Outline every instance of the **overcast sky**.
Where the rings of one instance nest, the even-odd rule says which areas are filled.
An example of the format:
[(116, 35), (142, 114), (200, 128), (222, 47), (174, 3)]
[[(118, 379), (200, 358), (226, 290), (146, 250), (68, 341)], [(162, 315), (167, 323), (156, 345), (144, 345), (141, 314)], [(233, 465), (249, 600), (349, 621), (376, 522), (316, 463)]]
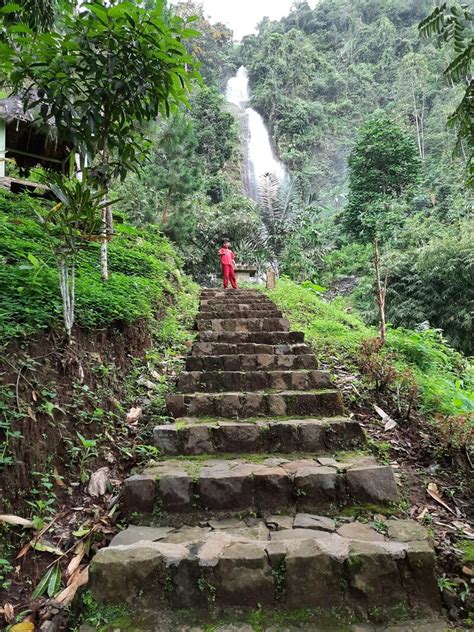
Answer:
[[(202, 0), (205, 14), (211, 18), (211, 22), (219, 21), (228, 25), (234, 32), (235, 39), (240, 40), (243, 36), (254, 32), (258, 23), (266, 16), (274, 19), (278, 19), (288, 14), (293, 3), (293, 0)], [(309, 0), (309, 4), (312, 6), (316, 5), (317, 0)], [(174, 4), (178, 0), (172, 0)]]

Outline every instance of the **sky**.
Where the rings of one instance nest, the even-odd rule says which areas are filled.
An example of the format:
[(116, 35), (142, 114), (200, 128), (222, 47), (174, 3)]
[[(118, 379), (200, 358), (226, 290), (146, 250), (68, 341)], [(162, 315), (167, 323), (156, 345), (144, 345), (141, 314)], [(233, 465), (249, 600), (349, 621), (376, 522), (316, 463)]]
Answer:
[[(211, 18), (211, 22), (222, 22), (230, 27), (234, 32), (234, 36), (236, 40), (240, 40), (243, 36), (254, 32), (258, 23), (266, 16), (274, 19), (278, 19), (288, 14), (292, 5), (294, 0), (202, 0), (205, 14)], [(309, 0), (310, 6), (314, 6), (318, 0)]]

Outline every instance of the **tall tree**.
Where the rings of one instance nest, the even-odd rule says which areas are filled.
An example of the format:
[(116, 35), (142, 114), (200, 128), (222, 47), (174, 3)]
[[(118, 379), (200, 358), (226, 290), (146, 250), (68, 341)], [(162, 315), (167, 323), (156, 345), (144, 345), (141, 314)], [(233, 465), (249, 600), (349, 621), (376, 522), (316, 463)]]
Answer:
[(410, 137), (406, 134), (384, 114), (380, 112), (361, 127), (358, 139), (349, 157), (349, 198), (347, 206), (342, 215), (342, 220), (346, 230), (351, 236), (363, 242), (372, 241), (392, 219), (392, 212), (395, 207), (394, 203), (416, 180), (420, 165), (415, 146)]
[[(185, 20), (165, 12), (164, 2), (160, 0), (151, 11), (126, 0), (93, 0), (82, 5), (79, 16), (67, 16), (61, 32), (41, 33), (10, 31), (10, 52), (2, 60), (15, 90), (23, 95), (25, 109), (37, 109), (43, 124), (54, 125), (57, 135), (72, 146), (83, 157), (83, 167), (107, 190), (113, 177), (124, 178), (129, 170), (139, 168), (146, 149), (141, 128), (144, 122), (154, 119), (160, 114), (166, 118), (173, 109), (186, 102), (192, 78), (198, 76), (194, 68), (194, 59), (187, 53), (183, 41), (198, 34), (189, 28)], [(103, 212), (101, 270), (104, 281), (108, 278), (107, 244), (113, 233), (112, 210), (107, 206)], [(23, 91), (26, 83), (30, 90)]]

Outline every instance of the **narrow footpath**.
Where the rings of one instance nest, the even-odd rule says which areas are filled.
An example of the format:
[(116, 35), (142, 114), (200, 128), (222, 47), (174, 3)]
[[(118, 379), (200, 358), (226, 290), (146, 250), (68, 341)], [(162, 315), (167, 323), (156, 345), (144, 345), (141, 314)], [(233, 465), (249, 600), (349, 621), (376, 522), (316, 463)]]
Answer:
[[(393, 630), (441, 632), (448, 628), (440, 621), (441, 608), (435, 570), (435, 555), (427, 531), (413, 520), (396, 519), (400, 493), (392, 469), (367, 453), (364, 431), (343, 409), (342, 399), (326, 371), (321, 371), (301, 332), (290, 332), (288, 322), (270, 299), (256, 290), (208, 290), (203, 290), (196, 325), (199, 334), (177, 383), (177, 392), (167, 397), (168, 411), (176, 422), (155, 427), (154, 442), (162, 454), (158, 463), (126, 479), (121, 508), (132, 524), (96, 555), (91, 566), (90, 590), (97, 602), (128, 605), (136, 612), (153, 614), (156, 630), (168, 630), (160, 613), (183, 609), (195, 610), (197, 623), (205, 612), (288, 611), (309, 608), (318, 611), (321, 625), (282, 626), (271, 630)], [(362, 507), (392, 516), (374, 523), (354, 520), (355, 509)], [(331, 613), (337, 613), (339, 624), (322, 624)], [(247, 625), (216, 628), (222, 630), (253, 630)], [(419, 623), (399, 623), (406, 618)]]

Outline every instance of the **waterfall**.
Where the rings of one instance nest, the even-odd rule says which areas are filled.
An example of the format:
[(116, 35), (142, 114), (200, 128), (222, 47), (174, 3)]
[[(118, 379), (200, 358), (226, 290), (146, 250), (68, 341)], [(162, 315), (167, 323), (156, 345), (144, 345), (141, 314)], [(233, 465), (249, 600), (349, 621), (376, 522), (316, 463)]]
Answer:
[(238, 107), (243, 116), (244, 165), (243, 182), (243, 189), (246, 196), (259, 202), (258, 187), (261, 177), (267, 174), (273, 174), (280, 182), (284, 181), (286, 174), (285, 166), (276, 158), (267, 129), (260, 114), (247, 106), (250, 99), (248, 74), (245, 67), (241, 66), (235, 76), (230, 79), (227, 84), (226, 97), (228, 102)]

